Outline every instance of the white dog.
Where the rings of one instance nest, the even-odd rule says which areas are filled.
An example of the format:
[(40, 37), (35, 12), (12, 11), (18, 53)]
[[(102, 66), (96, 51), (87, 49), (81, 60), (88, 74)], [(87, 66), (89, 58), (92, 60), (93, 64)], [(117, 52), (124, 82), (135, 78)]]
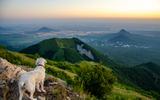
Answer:
[(30, 93), (30, 97), (28, 97), (32, 100), (37, 100), (34, 98), (33, 97), (35, 91), (35, 87), (37, 90), (37, 91), (42, 92), (46, 92), (44, 89), (43, 85), (44, 85), (45, 74), (45, 70), (44, 66), (45, 68), (45, 63), (47, 63), (47, 61), (43, 58), (38, 58), (36, 61), (36, 68), (32, 71), (24, 73), (21, 75), (18, 83), (19, 89), (19, 100), (22, 100), (24, 92), (27, 91)]

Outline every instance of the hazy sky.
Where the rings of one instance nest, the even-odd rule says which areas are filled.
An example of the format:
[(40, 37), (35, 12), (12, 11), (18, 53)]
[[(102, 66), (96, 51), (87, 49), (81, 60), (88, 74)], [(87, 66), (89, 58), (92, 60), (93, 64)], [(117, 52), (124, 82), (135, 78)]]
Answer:
[(13, 19), (38, 18), (109, 18), (107, 17), (116, 18), (143, 18), (160, 18), (160, 0), (0, 0), (0, 18), (3, 19)]

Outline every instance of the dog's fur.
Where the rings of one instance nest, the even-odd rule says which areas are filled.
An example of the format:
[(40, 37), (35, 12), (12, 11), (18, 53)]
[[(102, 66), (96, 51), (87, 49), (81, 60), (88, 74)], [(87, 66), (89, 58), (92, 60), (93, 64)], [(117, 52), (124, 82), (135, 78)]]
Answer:
[(35, 90), (36, 89), (38, 90), (36, 91), (42, 92), (46, 92), (44, 89), (43, 85), (44, 85), (45, 74), (45, 70), (44, 66), (45, 68), (45, 63), (47, 63), (47, 61), (43, 58), (38, 58), (36, 61), (36, 68), (32, 71), (24, 73), (21, 75), (18, 83), (19, 89), (19, 100), (22, 100), (24, 92), (27, 91), (30, 93), (30, 97), (28, 97), (32, 100), (37, 100), (34, 98), (33, 97)]

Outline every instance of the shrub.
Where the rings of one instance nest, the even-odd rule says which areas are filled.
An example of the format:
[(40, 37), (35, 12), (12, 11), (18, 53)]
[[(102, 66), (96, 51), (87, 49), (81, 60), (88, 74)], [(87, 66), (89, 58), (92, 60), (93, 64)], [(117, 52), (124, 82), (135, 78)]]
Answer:
[(100, 99), (106, 99), (107, 95), (111, 92), (113, 83), (115, 82), (115, 77), (113, 75), (111, 70), (106, 68), (103, 68), (105, 67), (99, 64), (97, 65), (92, 65), (90, 66), (89, 64), (85, 66), (81, 66), (81, 70), (82, 71), (78, 72), (78, 74), (79, 78), (78, 76), (77, 79), (78, 83), (83, 86), (84, 90), (85, 90), (91, 93), (91, 95), (93, 95)]

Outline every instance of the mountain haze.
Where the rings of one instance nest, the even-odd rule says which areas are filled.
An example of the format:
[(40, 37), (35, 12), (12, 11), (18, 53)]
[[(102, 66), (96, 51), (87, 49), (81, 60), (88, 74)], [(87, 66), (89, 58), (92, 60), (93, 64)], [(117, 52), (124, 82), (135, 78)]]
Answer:
[(122, 29), (116, 33), (104, 34), (92, 34), (79, 38), (81, 39), (96, 49), (107, 55), (112, 59), (118, 63), (130, 66), (134, 66), (142, 63), (153, 62), (159, 64), (160, 64), (160, 57), (159, 59), (160, 53), (160, 48), (159, 43), (160, 45), (160, 41), (159, 37), (156, 37), (146, 36), (134, 33), (124, 29)]

